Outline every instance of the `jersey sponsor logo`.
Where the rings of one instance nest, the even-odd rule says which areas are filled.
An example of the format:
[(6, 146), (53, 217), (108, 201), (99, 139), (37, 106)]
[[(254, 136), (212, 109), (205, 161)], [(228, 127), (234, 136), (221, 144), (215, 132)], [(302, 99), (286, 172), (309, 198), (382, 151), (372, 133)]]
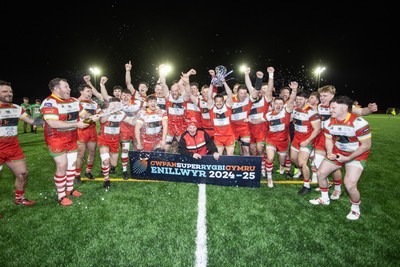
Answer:
[(107, 126), (112, 127), (119, 127), (120, 123), (119, 121), (109, 121), (109, 125)]
[(148, 127), (152, 128), (161, 126), (161, 121), (153, 121), (155, 122), (150, 122), (148, 123)]
[(68, 113), (67, 116), (67, 121), (76, 121), (78, 117), (79, 113), (77, 112), (71, 112), (73, 113)]
[(173, 103), (172, 106), (172, 108), (183, 108), (183, 103)]
[(279, 119), (273, 119), (275, 120), (271, 120), (270, 123), (271, 126), (282, 124), (281, 120)]
[(340, 135), (336, 136), (334, 136), (334, 140), (338, 142), (343, 143), (343, 144), (348, 143), (350, 142), (349, 137)]
[(44, 104), (44, 107), (52, 107), (52, 103), (47, 102), (47, 103)]
[(9, 119), (4, 119), (0, 120), (0, 126), (17, 126), (18, 124), (19, 118), (7, 118)]
[(236, 107), (238, 108), (233, 108), (232, 110), (232, 114), (235, 114), (243, 112), (243, 107)]
[(297, 125), (302, 125), (302, 121), (298, 119), (294, 118), (293, 121), (294, 124)]
[(225, 113), (219, 113), (221, 114), (217, 113), (216, 114), (216, 118), (226, 118), (226, 117)]
[(331, 116), (331, 115), (320, 114), (320, 117), (322, 121), (324, 121), (328, 120)]

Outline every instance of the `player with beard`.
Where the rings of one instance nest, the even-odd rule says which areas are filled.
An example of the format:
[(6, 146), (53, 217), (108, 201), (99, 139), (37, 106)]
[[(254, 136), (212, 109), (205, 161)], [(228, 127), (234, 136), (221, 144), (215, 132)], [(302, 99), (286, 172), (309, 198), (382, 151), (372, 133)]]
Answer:
[[(28, 174), (27, 170), (27, 166), (24, 154), (20, 146), (18, 138), (18, 125), (19, 119), (26, 123), (33, 125), (43, 125), (43, 119), (34, 119), (27, 114), (20, 106), (12, 103), (13, 99), (13, 91), (10, 82), (0, 80), (0, 152), (1, 150), (0, 159), (0, 167), (4, 164), (12, 171), (15, 177), (15, 198), (14, 202), (18, 205), (31, 206), (35, 204), (35, 201), (28, 200), (25, 196), (25, 188), (27, 181)], [(2, 218), (3, 214), (0, 214), (0, 218)]]

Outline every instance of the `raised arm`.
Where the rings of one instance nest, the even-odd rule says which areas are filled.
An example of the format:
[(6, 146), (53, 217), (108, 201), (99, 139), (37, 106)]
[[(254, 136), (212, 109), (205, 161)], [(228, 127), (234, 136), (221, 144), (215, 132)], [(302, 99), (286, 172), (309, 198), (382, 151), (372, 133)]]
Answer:
[(189, 98), (195, 104), (197, 104), (197, 97), (192, 94), (190, 87), (190, 76), (196, 74), (196, 70), (192, 69), (186, 73), (182, 73), (181, 80), (179, 81), (180, 87), (183, 86), (183, 88), (181, 88), (183, 91), (184, 98), (185, 100)]
[(226, 102), (225, 102), (227, 106), (231, 108), (233, 105), (233, 93), (231, 89), (228, 84), (227, 84), (225, 80), (223, 80), (223, 84), (225, 88), (227, 95)]
[(211, 69), (208, 71), (211, 77), (211, 80), (208, 92), (207, 93), (207, 107), (208, 109), (212, 109), (214, 106), (214, 99), (213, 99), (215, 95), (214, 93), (214, 89), (213, 80), (215, 76), (215, 71), (212, 69)]
[(101, 101), (105, 100), (103, 98), (103, 97), (97, 90), (93, 85), (91, 82), (91, 78), (90, 75), (85, 75), (83, 78), (85, 82), (92, 90), (92, 94), (96, 97)]
[(131, 73), (132, 65), (130, 60), (129, 62), (125, 64), (125, 68), (126, 72), (125, 73), (125, 82), (128, 90), (129, 89), (134, 97), (135, 94), (135, 90), (136, 91), (134, 87), (131, 82)]
[[(250, 68), (248, 68), (244, 71), (245, 77), (245, 84), (249, 91), (249, 95), (250, 95), (252, 99), (258, 99), (260, 90), (253, 87), (249, 74), (250, 74)], [(257, 81), (261, 81), (261, 85), (262, 85), (262, 81), (264, 74), (260, 71), (259, 70), (256, 74), (257, 78), (256, 77)], [(261, 89), (261, 86), (260, 87)]]
[(212, 109), (214, 105), (213, 94), (213, 89), (214, 87), (212, 83), (211, 82), (207, 93), (207, 107), (208, 109)]
[(294, 102), (296, 98), (298, 87), (298, 83), (294, 81), (292, 81), (289, 85), (289, 86), (291, 89), (291, 93), (286, 106), (285, 108), (288, 113), (292, 113), (292, 112), (294, 108)]
[(163, 94), (166, 99), (169, 97), (169, 89), (166, 83), (166, 74), (164, 70), (166, 66), (163, 64), (162, 63), (159, 67), (159, 78), (160, 84), (162, 87)]
[(105, 84), (107, 82), (108, 78), (104, 76), (102, 77), (101, 77), (100, 81), (101, 95), (102, 95), (104, 100), (107, 101), (108, 101), (109, 97), (110, 99), (111, 97), (108, 93), (106, 89)]
[(250, 68), (246, 68), (245, 72), (244, 70), (245, 80), (245, 82), (247, 89), (248, 87), (249, 93), (252, 97), (254, 95), (252, 94), (257, 94), (258, 97), (258, 91), (253, 87), (249, 74), (250, 76)]
[(268, 102), (272, 101), (273, 97), (274, 81), (274, 68), (272, 67), (268, 67), (267, 70), (269, 76), (268, 81), (268, 86), (267, 90), (265, 94), (266, 99)]

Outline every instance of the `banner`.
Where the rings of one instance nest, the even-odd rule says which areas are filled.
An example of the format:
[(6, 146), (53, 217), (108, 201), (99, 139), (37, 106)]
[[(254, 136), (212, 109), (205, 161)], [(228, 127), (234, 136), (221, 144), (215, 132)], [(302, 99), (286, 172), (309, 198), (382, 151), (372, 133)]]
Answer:
[(245, 156), (220, 156), (219, 161), (215, 160), (213, 156), (204, 156), (200, 159), (196, 159), (178, 154), (165, 153), (161, 152), (129, 151), (131, 178), (151, 180), (161, 180), (177, 182), (201, 183), (226, 186), (255, 187), (260, 187), (261, 165), (261, 157)]

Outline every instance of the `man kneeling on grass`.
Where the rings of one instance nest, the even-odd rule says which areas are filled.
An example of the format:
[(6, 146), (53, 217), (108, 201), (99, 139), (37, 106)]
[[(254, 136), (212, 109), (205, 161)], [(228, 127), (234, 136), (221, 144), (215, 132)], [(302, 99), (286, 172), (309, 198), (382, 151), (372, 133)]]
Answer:
[(346, 96), (339, 96), (332, 99), (330, 103), (331, 116), (328, 120), (324, 121), (324, 131), (326, 139), (325, 143), (327, 154), (324, 160), (318, 169), (317, 175), (321, 193), (321, 197), (308, 201), (314, 205), (329, 205), (330, 201), (328, 193), (328, 189), (327, 176), (331, 173), (339, 169), (344, 165), (346, 169), (346, 173), (344, 179), (345, 186), (350, 198), (351, 206), (351, 210), (347, 217), (350, 220), (357, 220), (360, 216), (360, 194), (357, 187), (358, 181), (366, 165), (366, 161), (369, 155), (371, 146), (371, 135), (369, 125), (367, 121), (360, 117), (351, 113), (353, 100)]
[(196, 126), (196, 119), (192, 118), (188, 125), (187, 130), (181, 136), (179, 143), (179, 152), (184, 155), (192, 157), (196, 159), (201, 159), (201, 155), (213, 155), (215, 160), (218, 160), (220, 155), (217, 148), (215, 144), (211, 138), (204, 129), (198, 129)]

